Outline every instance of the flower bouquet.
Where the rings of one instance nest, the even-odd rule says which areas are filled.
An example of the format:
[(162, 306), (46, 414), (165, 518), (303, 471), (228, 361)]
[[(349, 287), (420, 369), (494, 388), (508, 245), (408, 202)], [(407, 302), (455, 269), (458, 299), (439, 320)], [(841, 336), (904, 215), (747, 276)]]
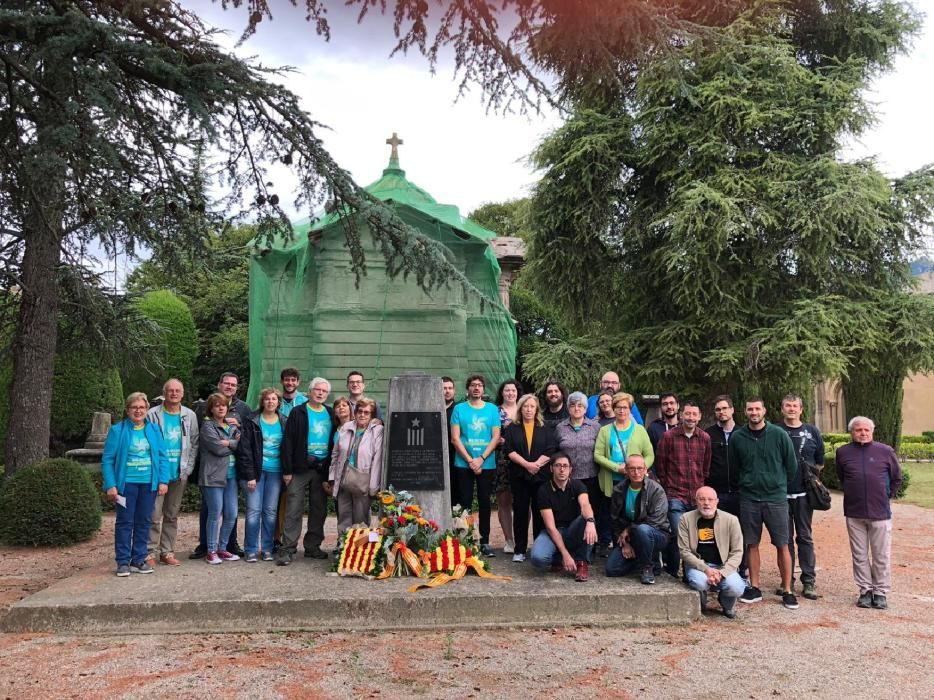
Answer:
[(385, 566), (380, 578), (386, 578), (390, 576), (419, 576), (423, 575), (418, 553), (425, 550), (436, 548), (441, 537), (437, 523), (424, 517), (421, 507), (414, 500), (408, 491), (395, 491), (390, 487), (378, 494), (380, 516), (378, 529), (382, 537), (385, 560)]

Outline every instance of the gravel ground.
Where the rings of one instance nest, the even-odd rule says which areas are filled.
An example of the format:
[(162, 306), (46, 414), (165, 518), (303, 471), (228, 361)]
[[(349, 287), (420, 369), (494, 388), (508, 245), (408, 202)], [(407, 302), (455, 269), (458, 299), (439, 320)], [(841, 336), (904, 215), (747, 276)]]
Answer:
[[(786, 611), (771, 593), (779, 581), (772, 556), (763, 556), (763, 603), (741, 606), (739, 619), (731, 622), (719, 615), (714, 602), (704, 620), (686, 627), (597, 629), (571, 627), (547, 630), (369, 633), (269, 633), (246, 635), (148, 635), (128, 636), (0, 635), (0, 697), (205, 697), (205, 693), (223, 698), (440, 697), (558, 697), (591, 698), (735, 696), (753, 698), (787, 696), (866, 698), (934, 696), (934, 605), (934, 511), (903, 504), (895, 505), (894, 582), (889, 611), (857, 610), (839, 493), (832, 511), (815, 514), (819, 601), (803, 600), (799, 611)], [(113, 519), (108, 517), (96, 540), (64, 550), (0, 548), (0, 610), (58, 579), (112, 557)], [(184, 516), (179, 548), (191, 547), (197, 527), (196, 516)]]

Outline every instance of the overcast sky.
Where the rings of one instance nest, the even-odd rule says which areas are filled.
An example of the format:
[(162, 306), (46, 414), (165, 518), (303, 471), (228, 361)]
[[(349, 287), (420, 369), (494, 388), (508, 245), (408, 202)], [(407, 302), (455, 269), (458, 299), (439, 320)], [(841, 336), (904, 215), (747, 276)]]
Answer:
[[(457, 82), (450, 67), (440, 66), (436, 75), (430, 74), (425, 60), (419, 56), (388, 58), (394, 43), (389, 20), (375, 15), (356, 26), (355, 18), (336, 0), (330, 10), (333, 34), (329, 43), (318, 37), (301, 12), (290, 7), (286, 0), (271, 0), (276, 12), (273, 22), (265, 21), (237, 53), (254, 56), (267, 66), (292, 65), (299, 72), (285, 81), (302, 99), (311, 116), (331, 129), (318, 134), (337, 161), (365, 186), (379, 177), (388, 160), (389, 148), (384, 141), (395, 131), (405, 142), (400, 148), (400, 161), (409, 179), (428, 190), (439, 202), (457, 205), (465, 214), (481, 204), (524, 196), (536, 177), (526, 159), (538, 141), (559, 123), (554, 113), (530, 117), (486, 113), (477, 92), (457, 100)], [(929, 16), (911, 54), (898, 60), (896, 70), (877, 81), (870, 96), (876, 106), (880, 124), (846, 149), (845, 157), (875, 156), (886, 175), (897, 176), (934, 161), (934, 132), (929, 121), (934, 108), (934, 93), (930, 90), (934, 64), (934, 0), (916, 0), (914, 4)], [(213, 25), (230, 29), (230, 45), (240, 35), (246, 16), (243, 10), (223, 12), (208, 0), (186, 0), (182, 3)]]

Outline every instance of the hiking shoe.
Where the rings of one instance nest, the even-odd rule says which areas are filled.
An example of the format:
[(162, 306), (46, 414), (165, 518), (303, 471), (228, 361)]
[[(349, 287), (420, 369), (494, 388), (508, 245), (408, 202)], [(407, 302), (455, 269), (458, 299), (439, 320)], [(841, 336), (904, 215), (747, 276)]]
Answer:
[(873, 605), (873, 594), (869, 591), (860, 594), (857, 601), (857, 607), (864, 608), (871, 608)]
[(873, 608), (883, 610), (887, 609), (887, 600), (885, 595), (881, 594), (873, 593), (871, 596), (871, 603)]
[(255, 563), (258, 561), (258, 557), (257, 553), (247, 553), (245, 557), (245, 561), (249, 563)]
[(751, 586), (747, 586), (739, 600), (744, 603), (754, 603), (762, 601), (762, 595), (761, 590), (757, 587)]
[(189, 559), (194, 560), (201, 559), (206, 557), (207, 551), (199, 546), (189, 554)]
[(504, 543), (503, 550), (504, 554), (510, 554), (514, 553), (515, 549), (514, 541), (510, 540), (506, 540), (505, 545)]
[(517, 552), (513, 554), (512, 561), (518, 563), (524, 562), (526, 559), (525, 553)]
[(215, 554), (223, 561), (236, 561), (240, 559), (240, 556), (231, 552), (224, 550), (220, 550)]
[(165, 565), (176, 566), (180, 566), (180, 563), (173, 553), (165, 553), (160, 556), (160, 561)]
[(496, 556), (495, 552), (491, 546), (487, 544), (480, 544), (480, 551), (481, 555), (492, 558)]
[(205, 557), (205, 563), (212, 565), (218, 565), (224, 562), (223, 561), (216, 552), (208, 552)]
[(135, 564), (131, 563), (128, 570), (132, 573), (143, 574), (150, 574), (154, 572), (154, 570), (150, 564), (146, 561), (139, 564)]
[(157, 561), (155, 554), (151, 554), (146, 557), (145, 563), (152, 567), (156, 567)]
[(287, 552), (284, 553), (280, 551), (279, 557), (276, 563), (279, 566), (287, 566), (292, 563), (293, 555)]
[(584, 561), (577, 561), (576, 563), (577, 567), (576, 571), (575, 580), (577, 582), (587, 582), (589, 579), (589, 566), (588, 562)]
[(272, 553), (266, 552), (265, 551), (262, 555), (262, 561), (267, 562), (274, 561), (274, 557)]
[(811, 600), (816, 600), (818, 597), (814, 583), (804, 583), (802, 590), (802, 594), (804, 598)]
[(641, 583), (645, 585), (651, 585), (655, 583), (655, 578), (652, 565), (645, 567), (641, 570), (640, 579)]
[(328, 554), (321, 549), (319, 546), (306, 549), (305, 548), (304, 555), (305, 558), (323, 559), (328, 559)]
[(797, 598), (793, 592), (789, 591), (783, 593), (782, 598), (782, 602), (785, 608), (792, 610), (795, 610), (799, 608), (799, 604)]
[(115, 574), (118, 577), (126, 577), (130, 576), (130, 568), (128, 564), (121, 564), (117, 566)]

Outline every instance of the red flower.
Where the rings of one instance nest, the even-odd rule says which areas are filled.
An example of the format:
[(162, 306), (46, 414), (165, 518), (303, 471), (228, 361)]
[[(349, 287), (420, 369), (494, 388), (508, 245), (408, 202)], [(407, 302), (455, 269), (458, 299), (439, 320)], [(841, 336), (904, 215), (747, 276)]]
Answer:
[(397, 520), (398, 525), (401, 526), (405, 526), (406, 522), (405, 518), (403, 516), (399, 516)]
[(428, 522), (431, 528), (437, 531), (439, 528), (438, 524), (434, 521), (433, 520), (429, 520)]

